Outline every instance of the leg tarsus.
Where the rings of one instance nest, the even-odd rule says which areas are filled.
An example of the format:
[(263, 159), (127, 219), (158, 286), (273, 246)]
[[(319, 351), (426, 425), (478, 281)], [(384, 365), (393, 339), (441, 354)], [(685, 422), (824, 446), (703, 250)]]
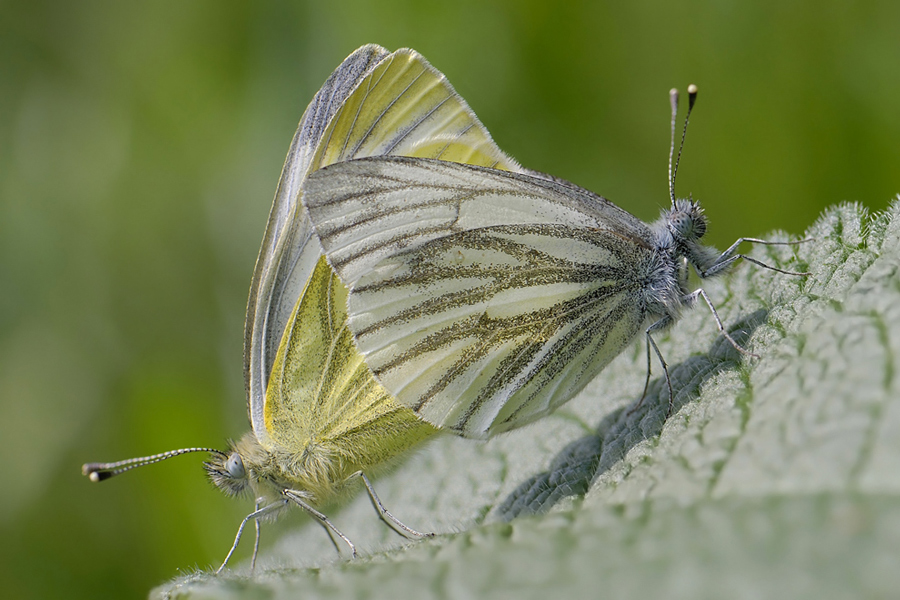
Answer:
[[(258, 555), (260, 540), (260, 524), (259, 519), (255, 519), (255, 540), (251, 562), (251, 573), (255, 571), (255, 568)], [(258, 511), (260, 507), (260, 503), (257, 499), (256, 506), (256, 511)]]
[(755, 358), (761, 358), (756, 354), (751, 352), (740, 346), (726, 330), (713, 304), (704, 290), (700, 288), (690, 295), (696, 297), (702, 297), (713, 314), (718, 330), (737, 351), (748, 356), (751, 356)]
[(669, 399), (668, 406), (666, 414), (666, 418), (670, 417), (674, 408), (674, 394), (667, 364), (648, 330), (647, 339), (657, 356), (662, 366), (668, 391)]
[(667, 315), (655, 322), (648, 327), (645, 332), (647, 343), (647, 374), (643, 393), (638, 403), (627, 414), (631, 414), (641, 406), (646, 396), (649, 386), (651, 368), (650, 349), (652, 348), (661, 364), (669, 394), (669, 404), (666, 417), (670, 416), (674, 406), (674, 394), (668, 369), (668, 366), (655, 342), (652, 337), (652, 333), (666, 328), (673, 322), (672, 318), (668, 316)]
[(233, 544), (222, 564), (216, 571), (215, 574), (218, 575), (224, 570), (236, 549), (242, 536), (244, 528), (248, 522), (252, 519), (256, 520), (257, 532), (257, 545), (254, 551), (253, 565), (255, 565), (256, 552), (256, 548), (258, 548), (259, 518), (281, 508), (284, 504), (274, 503), (257, 509), (252, 513), (246, 516), (243, 520), (240, 525)]
[[(642, 405), (648, 391), (651, 374), (650, 342), (646, 343), (646, 353), (647, 365), (645, 383), (640, 399), (626, 414), (630, 416), (632, 414)], [(649, 331), (645, 334), (649, 337)]]
[(294, 490), (286, 489), (281, 492), (286, 498), (293, 502), (308, 513), (324, 527), (332, 532), (343, 540), (351, 550), (352, 558), (358, 558), (358, 553), (354, 544), (322, 513), (316, 510), (303, 499), (300, 493)]
[(413, 529), (406, 525), (398, 519), (387, 510), (376, 493), (368, 477), (362, 471), (358, 471), (349, 477), (358, 477), (362, 478), (367, 490), (370, 499), (380, 518), (386, 522), (393, 529), (408, 539), (422, 539), (428, 537), (434, 537), (434, 533), (422, 533)]

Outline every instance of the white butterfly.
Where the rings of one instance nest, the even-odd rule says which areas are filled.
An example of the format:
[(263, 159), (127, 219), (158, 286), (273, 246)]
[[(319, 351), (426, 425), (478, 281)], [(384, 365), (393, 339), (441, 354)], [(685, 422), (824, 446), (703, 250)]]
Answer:
[[(570, 183), (541, 176), (431, 160), (400, 158), (372, 158), (336, 164), (312, 174), (303, 187), (303, 200), (330, 263), (351, 291), (348, 302), (350, 330), (369, 367), (388, 391), (430, 423), (470, 437), (485, 437), (531, 422), (572, 398), (640, 333), (645, 331), (650, 346), (666, 366), (650, 334), (670, 325), (701, 296), (713, 308), (702, 289), (688, 290), (688, 263), (703, 278), (718, 275), (742, 255), (734, 254), (741, 241), (767, 242), (743, 238), (722, 253), (700, 243), (708, 224), (698, 203), (676, 198), (670, 151), (670, 206), (655, 223), (647, 224), (602, 197)], [(677, 93), (673, 92), (673, 144)], [(691, 106), (697, 90), (691, 86)]]

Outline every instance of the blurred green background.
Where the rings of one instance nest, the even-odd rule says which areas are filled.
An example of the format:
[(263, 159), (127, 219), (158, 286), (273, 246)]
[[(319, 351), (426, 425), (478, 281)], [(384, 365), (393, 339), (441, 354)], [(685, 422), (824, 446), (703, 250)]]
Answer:
[(179, 570), (219, 563), (250, 503), (227, 500), (205, 481), (197, 457), (181, 459), (97, 486), (79, 474), (84, 461), (119, 459), (186, 446), (220, 446), (246, 429), (241, 362), (243, 312), (250, 276), (285, 152), (305, 105), (335, 66), (362, 43), (414, 47), (445, 73), (506, 151), (528, 166), (576, 181), (650, 221), (667, 202), (668, 88), (695, 83), (701, 88), (677, 189), (702, 201), (711, 221), (710, 241), (723, 248), (740, 235), (763, 235), (776, 227), (800, 234), (826, 205), (850, 199), (881, 210), (900, 189), (900, 4), (892, 2), (521, 2), (238, 2), (234, 1), (62, 2), (0, 2), (0, 441), (4, 485), (0, 491), (0, 571), (5, 598), (138, 597)]

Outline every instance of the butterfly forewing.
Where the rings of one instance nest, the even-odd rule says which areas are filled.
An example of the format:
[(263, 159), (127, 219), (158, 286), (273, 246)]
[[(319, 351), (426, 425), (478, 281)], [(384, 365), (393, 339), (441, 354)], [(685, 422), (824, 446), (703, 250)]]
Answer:
[(414, 51), (405, 49), (396, 52), (376, 66), (343, 105), (337, 118), (332, 120), (316, 156), (318, 167), (361, 157), (387, 155), (432, 158), (518, 171), (518, 164), (499, 149), (463, 99), (455, 92), (444, 76)]
[(304, 203), (308, 208), (319, 238), (332, 264), (344, 282), (353, 285), (365, 273), (373, 269), (384, 258), (406, 248), (453, 233), (493, 225), (539, 223), (554, 223), (577, 227), (597, 227), (610, 230), (634, 244), (646, 245), (651, 234), (645, 224), (604, 199), (580, 188), (524, 175), (445, 162), (403, 158), (374, 158), (345, 164), (305, 183)]
[(305, 186), (304, 198), (330, 261), (352, 290), (349, 300), (350, 328), (371, 369), (390, 392), (430, 422), (472, 437), (484, 437), (533, 421), (573, 396), (635, 336), (642, 323), (643, 277), (654, 259), (647, 227), (632, 216), (589, 192), (541, 179), (433, 161), (394, 159), (372, 159), (341, 164), (313, 175)]

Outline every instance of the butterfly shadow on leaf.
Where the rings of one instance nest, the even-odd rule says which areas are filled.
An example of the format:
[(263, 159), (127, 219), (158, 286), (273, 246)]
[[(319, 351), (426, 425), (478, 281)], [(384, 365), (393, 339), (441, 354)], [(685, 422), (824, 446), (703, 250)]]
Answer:
[[(631, 404), (616, 410), (604, 418), (593, 433), (574, 441), (561, 450), (551, 463), (549, 470), (532, 476), (517, 487), (495, 510), (499, 520), (508, 521), (518, 517), (545, 513), (558, 502), (567, 497), (585, 495), (593, 481), (625, 456), (631, 448), (643, 441), (659, 437), (666, 421), (669, 396), (664, 376), (650, 381), (646, 396), (638, 406), (639, 396)], [(738, 368), (745, 357), (720, 334), (706, 354), (692, 357), (676, 365), (669, 365), (669, 372), (674, 394), (671, 416), (677, 414), (684, 405), (697, 399), (704, 383), (721, 372)], [(730, 327), (729, 333), (739, 345), (745, 346), (753, 333), (767, 318), (768, 311), (760, 309)]]

